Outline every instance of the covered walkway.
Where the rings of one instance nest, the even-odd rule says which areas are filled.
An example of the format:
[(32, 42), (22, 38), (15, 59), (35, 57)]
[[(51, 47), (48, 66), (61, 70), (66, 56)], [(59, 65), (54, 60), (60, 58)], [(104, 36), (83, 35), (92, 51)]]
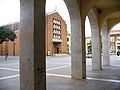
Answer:
[[(82, 79), (86, 79), (87, 74), (86, 65), (85, 41), (85, 19), (87, 15), (89, 19), (91, 26), (92, 47), (92, 68), (93, 72), (95, 70), (100, 72), (104, 72), (104, 65), (108, 66), (109, 67), (110, 66), (109, 39), (109, 32), (114, 25), (120, 22), (120, 1), (118, 0), (64, 0), (68, 9), (70, 15), (71, 23), (71, 43), (71, 68), (70, 72), (71, 80), (76, 79), (75, 81), (80, 83)], [(46, 67), (45, 46), (45, 14), (45, 6), (46, 0), (20, 0), (20, 11), (21, 9), (20, 16), (20, 21), (21, 25), (20, 26), (20, 90), (46, 90)], [(103, 63), (101, 57), (101, 53), (103, 53)], [(105, 72), (106, 74), (109, 70)], [(89, 86), (89, 84), (84, 84)], [(111, 87), (113, 85), (108, 85)], [(53, 86), (55, 85), (51, 85), (49, 86)], [(96, 87), (96, 85), (93, 86)], [(74, 86), (73, 87), (70, 88), (74, 88)], [(114, 73), (117, 74), (119, 73)], [(73, 83), (71, 84), (74, 85)], [(88, 88), (90, 87), (85, 87)]]

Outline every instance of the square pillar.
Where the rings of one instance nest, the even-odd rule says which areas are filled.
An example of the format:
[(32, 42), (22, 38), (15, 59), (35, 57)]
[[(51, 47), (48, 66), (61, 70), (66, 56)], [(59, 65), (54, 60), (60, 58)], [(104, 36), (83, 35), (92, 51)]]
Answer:
[(72, 64), (72, 68), (71, 66), (72, 72), (71, 71), (72, 78), (77, 79), (85, 79), (86, 77), (86, 62), (85, 47), (85, 23), (80, 23), (80, 19), (79, 18), (77, 19), (76, 17), (76, 19), (72, 21), (72, 29), (71, 38), (72, 36), (71, 40), (72, 44), (71, 45), (71, 58), (72, 62), (71, 60)]
[(92, 70), (101, 70), (102, 68), (101, 53), (101, 33), (99, 25), (98, 18), (96, 15), (94, 10), (92, 9), (91, 9), (88, 14), (88, 16), (90, 21), (91, 27), (91, 33), (92, 47)]
[(99, 28), (98, 30), (98, 25), (95, 24), (98, 22), (94, 21), (92, 24), (91, 36), (92, 42), (92, 70), (101, 70), (102, 68), (101, 54), (101, 36)]
[(45, 54), (45, 0), (20, 0), (20, 5), (21, 7), (20, 14), (21, 12), (20, 17), (20, 36), (20, 90), (46, 90), (46, 71)]
[(109, 52), (110, 48), (110, 43), (109, 39), (110, 39), (109, 31), (107, 25), (107, 23), (104, 23), (102, 30), (102, 41), (103, 55), (103, 65), (110, 65), (110, 50)]

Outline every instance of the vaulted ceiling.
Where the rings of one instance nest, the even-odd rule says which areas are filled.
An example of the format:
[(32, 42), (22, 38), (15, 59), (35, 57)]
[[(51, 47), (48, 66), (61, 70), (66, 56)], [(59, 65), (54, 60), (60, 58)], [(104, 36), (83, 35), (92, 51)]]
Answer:
[(104, 11), (105, 13), (105, 10), (113, 10), (113, 14), (109, 15), (109, 18), (120, 17), (120, 0), (98, 0), (95, 4), (94, 2), (94, 6), (101, 12)]
[(98, 2), (94, 4), (96, 8), (100, 9), (104, 9), (109, 8), (116, 7), (120, 6), (120, 0), (98, 0)]

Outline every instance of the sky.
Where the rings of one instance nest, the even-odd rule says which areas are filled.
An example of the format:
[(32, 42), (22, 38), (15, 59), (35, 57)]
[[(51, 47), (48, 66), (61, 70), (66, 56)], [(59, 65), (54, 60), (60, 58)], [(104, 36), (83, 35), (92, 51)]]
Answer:
[[(9, 24), (10, 23), (19, 22), (20, 20), (20, 0), (0, 0), (0, 26), (3, 25)], [(70, 19), (69, 14), (67, 8), (63, 0), (46, 0), (46, 13), (54, 11), (58, 11), (58, 12), (64, 20), (65, 21), (67, 25), (67, 29), (70, 34), (71, 30)], [(87, 16), (86, 19), (85, 25), (86, 33), (85, 31), (86, 35), (87, 36), (91, 36), (91, 31), (90, 24)], [(117, 24), (114, 28), (113, 26), (113, 29), (120, 30), (120, 24), (118, 26)]]
[(18, 0), (0, 0), (0, 26), (3, 25), (10, 23), (11, 23), (15, 22), (20, 21), (20, 6), (19, 2), (21, 1)]

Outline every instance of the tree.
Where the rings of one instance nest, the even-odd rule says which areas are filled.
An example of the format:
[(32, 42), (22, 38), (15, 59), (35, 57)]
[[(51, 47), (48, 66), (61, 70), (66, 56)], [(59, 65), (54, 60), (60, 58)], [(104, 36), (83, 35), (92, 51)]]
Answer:
[(10, 41), (8, 40), (13, 41), (14, 41), (16, 37), (16, 33), (15, 35), (14, 31), (12, 31), (10, 27), (7, 25), (5, 26), (1, 26), (0, 29), (0, 44), (1, 44), (5, 41)]

